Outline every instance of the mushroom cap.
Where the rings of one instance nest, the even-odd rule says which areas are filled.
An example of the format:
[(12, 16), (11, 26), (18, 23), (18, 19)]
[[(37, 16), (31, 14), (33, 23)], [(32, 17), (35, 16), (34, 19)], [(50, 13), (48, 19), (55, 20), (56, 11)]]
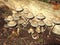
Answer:
[(60, 25), (56, 25), (52, 31), (54, 33), (58, 35), (60, 35)]
[(29, 33), (33, 34), (34, 32), (34, 31), (31, 27), (28, 31), (28, 33)]
[(42, 13), (38, 13), (38, 15), (36, 15), (37, 20), (38, 19), (42, 19), (40, 20), (45, 19), (45, 17)]
[(37, 27), (38, 25), (38, 20), (37, 19), (34, 19), (30, 20), (30, 22), (33, 27)]
[(33, 18), (35, 16), (31, 13), (27, 13), (29, 14), (25, 15), (27, 18)]
[(23, 19), (19, 19), (18, 22), (18, 24), (23, 24), (24, 22), (24, 20)]
[(19, 5), (16, 9), (16, 11), (22, 11), (25, 10), (21, 7)]
[(13, 20), (13, 17), (12, 16), (9, 16), (4, 20), (11, 21)]
[(10, 27), (16, 26), (17, 23), (15, 21), (11, 21), (6, 24)]
[(51, 20), (45, 19), (44, 22), (48, 27), (50, 27), (54, 24), (53, 23)]
[(60, 25), (60, 19), (58, 18), (57, 18), (53, 20), (53, 23), (57, 25)]
[(46, 24), (41, 20), (39, 20), (38, 23), (39, 26), (44, 26)]
[(19, 17), (21, 17), (17, 14), (13, 14), (12, 16), (14, 20), (19, 20)]

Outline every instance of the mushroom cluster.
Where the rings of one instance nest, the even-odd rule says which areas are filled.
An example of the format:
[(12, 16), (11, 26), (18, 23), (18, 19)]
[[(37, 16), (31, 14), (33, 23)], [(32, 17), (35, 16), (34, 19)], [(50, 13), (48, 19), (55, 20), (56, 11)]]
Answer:
[[(46, 17), (42, 13), (39, 13), (35, 17), (32, 12), (30, 12), (30, 10), (27, 8), (24, 9), (24, 8), (21, 7), (21, 8), (17, 8), (16, 10), (12, 10), (12, 12), (13, 14), (6, 17), (5, 17), (5, 19), (4, 19), (7, 23), (4, 25), (5, 28), (13, 28), (13, 27), (17, 27), (17, 33), (20, 34), (18, 33), (20, 29), (20, 25), (22, 25), (23, 27), (22, 27), (23, 29), (26, 28), (27, 29), (26, 27), (27, 27), (28, 25), (31, 25), (31, 26), (29, 26), (29, 29), (27, 30), (29, 34), (31, 34), (33, 39), (38, 39), (39, 38), (39, 35), (41, 32), (43, 33), (45, 31), (44, 27), (48, 28), (48, 27), (52, 27), (53, 26), (54, 28), (53, 23), (57, 25), (60, 24), (60, 22), (58, 20), (56, 20), (55, 19), (53, 21), (46, 19)], [(33, 27), (32, 29), (31, 27)], [(36, 28), (34, 29), (34, 28)], [(35, 32), (37, 32), (35, 33)], [(35, 35), (35, 36), (34, 35)]]

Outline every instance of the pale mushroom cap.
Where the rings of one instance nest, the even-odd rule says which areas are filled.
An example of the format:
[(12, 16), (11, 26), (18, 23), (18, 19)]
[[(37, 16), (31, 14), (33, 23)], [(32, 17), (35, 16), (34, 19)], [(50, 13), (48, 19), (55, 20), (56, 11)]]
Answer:
[(33, 18), (35, 16), (31, 13), (29, 13), (25, 16), (28, 18)]
[(53, 20), (53, 23), (57, 25), (59, 24), (60, 26), (60, 19), (57, 18)]
[(6, 20), (11, 21), (13, 20), (13, 17), (12, 16), (8, 16), (6, 19)]
[(39, 19), (44, 19), (45, 17), (42, 13), (38, 13), (40, 14), (36, 15), (36, 18)]
[(38, 26), (37, 22), (34, 22), (30, 24), (34, 27), (37, 27)]
[(13, 19), (15, 20), (19, 20), (19, 15), (18, 14), (14, 14), (13, 16), (12, 14)]
[(41, 20), (39, 20), (38, 23), (39, 26), (44, 26), (46, 24)]
[(54, 24), (53, 23), (51, 20), (45, 19), (44, 22), (48, 27), (50, 27)]
[(24, 9), (22, 7), (18, 7), (17, 6), (16, 11), (22, 11)]
[(60, 35), (60, 25), (56, 25), (53, 30), (52, 32), (58, 35)]
[(23, 19), (19, 19), (18, 22), (18, 24), (23, 24), (24, 22), (24, 20)]
[(10, 27), (15, 26), (16, 26), (16, 22), (15, 21), (11, 21), (6, 24)]
[(50, 23), (46, 23), (47, 26), (50, 27), (53, 25)]
[(33, 27), (37, 27), (38, 25), (38, 20), (36, 19), (32, 19), (34, 20), (30, 20), (30, 22)]
[(34, 31), (31, 27), (28, 31), (28, 33), (29, 33), (33, 34), (34, 32)]

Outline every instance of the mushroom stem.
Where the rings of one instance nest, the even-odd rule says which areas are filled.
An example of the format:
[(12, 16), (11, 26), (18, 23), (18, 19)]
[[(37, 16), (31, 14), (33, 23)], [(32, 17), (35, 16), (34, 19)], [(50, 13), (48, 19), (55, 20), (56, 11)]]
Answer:
[(26, 18), (22, 16), (22, 17), (24, 20), (26, 24), (26, 25), (23, 24), (24, 27), (26, 27), (27, 23), (28, 25)]
[(44, 32), (44, 30), (42, 26), (40, 26), (41, 30), (41, 32)]
[(55, 25), (55, 23), (52, 28), (52, 31), (54, 29)]
[(20, 30), (21, 29), (17, 28), (17, 34), (19, 35)]
[(55, 26), (55, 23), (50, 31), (49, 30), (49, 35), (51, 35), (51, 33)]
[(52, 29), (51, 30), (50, 28), (48, 36), (49, 35), (51, 35)]
[(42, 32), (40, 30), (40, 26), (39, 26), (37, 27), (36, 28), (36, 32), (38, 33)]

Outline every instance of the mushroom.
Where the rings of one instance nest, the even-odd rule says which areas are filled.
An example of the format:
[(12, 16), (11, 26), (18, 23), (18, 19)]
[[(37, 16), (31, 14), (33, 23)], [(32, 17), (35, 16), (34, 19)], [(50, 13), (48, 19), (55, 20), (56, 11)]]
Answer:
[(15, 21), (11, 21), (6, 24), (10, 27), (16, 26), (16, 22)]
[(42, 20), (39, 20), (38, 25), (40, 26), (41, 30), (41, 32), (44, 32), (44, 29), (43, 28), (45, 24)]
[(52, 20), (48, 19), (45, 19), (44, 22), (46, 25), (46, 26), (51, 27), (53, 26), (53, 24)]
[(36, 18), (41, 20), (45, 19), (45, 17), (42, 13), (38, 13), (36, 16)]
[(54, 33), (58, 35), (60, 35), (60, 25), (56, 25), (52, 31)]
[(24, 10), (22, 7), (18, 6), (16, 9), (17, 12), (20, 12)]
[(27, 19), (28, 17), (29, 19), (34, 17), (35, 16), (31, 13), (27, 13), (29, 14), (25, 15)]
[(40, 27), (39, 25), (37, 28), (36, 26), (36, 32), (39, 33), (41, 32)]
[[(44, 22), (46, 25), (46, 29), (49, 28), (51, 28), (53, 26), (53, 22), (51, 20), (47, 19), (45, 19)], [(52, 30), (47, 30), (49, 31), (49, 35), (50, 35)]]
[(55, 26), (56, 25), (60, 25), (60, 22), (59, 18), (54, 18), (56, 19), (53, 19), (54, 26), (53, 26), (52, 30)]
[(33, 27), (37, 27), (38, 25), (38, 21), (40, 20), (38, 20), (35, 18), (29, 21)]
[(20, 15), (16, 13), (17, 14), (13, 14), (12, 16), (14, 20), (19, 20)]
[(5, 18), (5, 21), (12, 21), (13, 19), (13, 17), (11, 16), (7, 16), (9, 17)]
[(60, 25), (60, 19), (59, 18), (55, 18), (54, 20), (53, 18), (53, 23), (57, 25)]
[[(53, 20), (54, 25), (52, 29), (53, 31), (56, 25), (60, 25), (60, 21), (59, 18), (54, 18), (56, 19), (53, 19)], [(56, 28), (55, 31), (56, 33)]]
[(33, 34), (34, 32), (34, 31), (31, 27), (28, 31), (28, 33), (29, 33)]
[(42, 20), (39, 20), (38, 23), (38, 25), (43, 27), (45, 24)]
[(45, 16), (41, 13), (37, 13), (39, 14), (35, 16), (37, 17), (35, 18), (39, 19), (38, 24), (40, 26), (41, 30), (42, 33), (44, 31), (43, 28), (43, 27), (45, 24), (43, 21), (44, 18), (45, 20)]
[(23, 19), (19, 19), (18, 22), (18, 24), (23, 24), (24, 22), (24, 20)]

